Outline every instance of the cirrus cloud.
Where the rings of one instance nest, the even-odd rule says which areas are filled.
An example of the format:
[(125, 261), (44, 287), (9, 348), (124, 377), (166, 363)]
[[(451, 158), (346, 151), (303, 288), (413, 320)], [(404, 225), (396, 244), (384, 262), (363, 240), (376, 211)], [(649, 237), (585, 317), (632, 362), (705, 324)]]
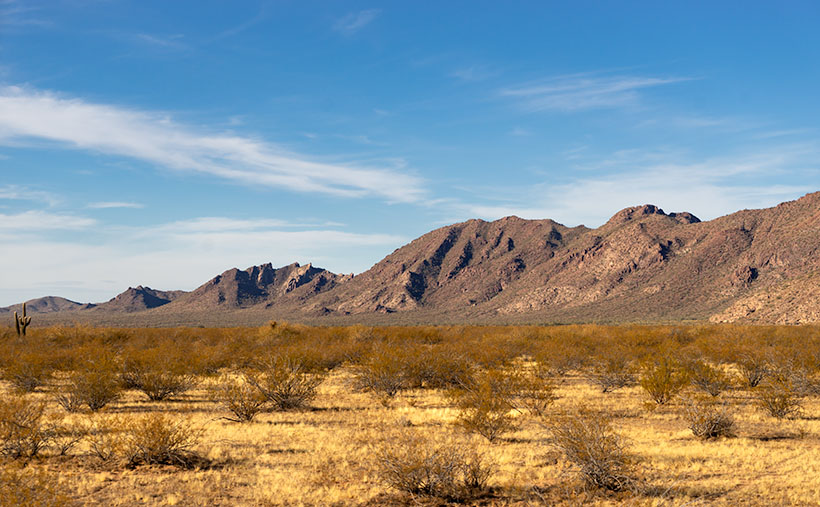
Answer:
[(162, 114), (88, 102), (55, 94), (9, 86), (0, 89), (0, 144), (17, 146), (31, 140), (50, 141), (68, 147), (147, 161), (161, 168), (205, 174), (248, 185), (282, 188), (293, 191), (322, 193), (348, 197), (377, 196), (393, 202), (416, 202), (425, 192), (421, 179), (392, 167), (385, 168), (353, 163), (326, 163), (289, 151), (269, 142), (250, 137), (231, 134), (207, 133), (176, 122)]

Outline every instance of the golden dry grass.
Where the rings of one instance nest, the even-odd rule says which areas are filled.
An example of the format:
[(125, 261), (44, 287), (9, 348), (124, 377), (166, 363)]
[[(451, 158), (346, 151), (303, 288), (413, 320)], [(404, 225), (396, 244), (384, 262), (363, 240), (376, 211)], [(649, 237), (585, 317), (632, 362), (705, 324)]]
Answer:
[[(104, 462), (91, 453), (87, 441), (82, 441), (64, 457), (48, 452), (26, 463), (31, 470), (45, 470), (74, 503), (85, 505), (192, 505), (213, 506), (258, 505), (396, 505), (437, 504), (435, 499), (412, 498), (387, 487), (379, 476), (375, 453), (386, 437), (403, 432), (420, 432), (437, 440), (451, 439), (488, 455), (496, 468), (489, 484), (491, 492), (474, 503), (488, 505), (820, 505), (820, 399), (816, 396), (806, 397), (801, 417), (779, 421), (764, 414), (756, 407), (752, 391), (736, 386), (720, 396), (731, 404), (737, 424), (737, 437), (703, 441), (693, 436), (680, 415), (680, 399), (652, 410), (646, 409), (647, 396), (638, 385), (602, 394), (583, 371), (573, 370), (555, 379), (556, 400), (550, 410), (557, 414), (582, 405), (613, 416), (615, 430), (622, 435), (639, 462), (639, 493), (605, 493), (585, 486), (549, 442), (548, 422), (535, 416), (515, 413), (520, 428), (491, 443), (480, 437), (467, 434), (456, 423), (458, 414), (446, 392), (438, 389), (403, 390), (386, 407), (375, 395), (352, 390), (353, 367), (346, 363), (328, 373), (309, 409), (262, 413), (249, 423), (227, 421), (228, 411), (209, 399), (209, 383), (218, 381), (219, 375), (202, 377), (198, 387), (169, 401), (153, 402), (137, 391), (129, 391), (100, 413), (67, 414), (53, 400), (59, 377), (55, 376), (44, 390), (24, 395), (49, 401), (49, 412), (64, 425), (81, 427), (96, 419), (119, 415), (126, 417), (159, 412), (187, 419), (203, 433), (196, 450), (208, 460), (199, 467), (184, 469), (166, 465), (126, 467), (120, 461)], [(4, 382), (1, 391), (10, 393), (10, 386)]]

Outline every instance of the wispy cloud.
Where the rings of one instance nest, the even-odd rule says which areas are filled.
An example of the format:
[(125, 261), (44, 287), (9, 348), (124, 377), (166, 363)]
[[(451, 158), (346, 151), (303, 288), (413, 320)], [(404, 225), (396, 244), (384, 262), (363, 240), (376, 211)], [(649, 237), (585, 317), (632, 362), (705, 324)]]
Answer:
[(145, 33), (140, 33), (135, 36), (138, 41), (148, 45), (166, 49), (183, 49), (187, 47), (181, 40), (185, 37), (181, 34), (174, 34), (165, 36)]
[(336, 32), (346, 36), (350, 36), (356, 33), (375, 20), (381, 12), (380, 9), (368, 9), (353, 13), (350, 13), (339, 19), (334, 23), (333, 28)]
[(122, 208), (139, 209), (144, 207), (144, 205), (139, 203), (131, 202), (108, 201), (104, 202), (97, 202), (89, 203), (86, 207), (90, 209), (109, 209)]
[(45, 140), (59, 143), (73, 148), (144, 160), (168, 169), (206, 174), (244, 184), (281, 188), (302, 192), (315, 192), (350, 197), (377, 196), (398, 202), (411, 202), (419, 199), (424, 192), (421, 180), (391, 167), (373, 167), (355, 163), (325, 163), (291, 152), (267, 141), (237, 135), (208, 133), (177, 123), (166, 115), (67, 98), (48, 92), (34, 91), (17, 87), (0, 88), (0, 144), (18, 144), (23, 141)]
[(12, 233), (26, 234), (44, 231), (67, 230), (79, 230), (88, 228), (94, 226), (97, 222), (93, 219), (85, 217), (68, 214), (51, 213), (43, 211), (32, 210), (14, 214), (0, 214), (0, 238), (5, 234)]
[(0, 187), (0, 200), (18, 200), (38, 202), (50, 206), (54, 206), (59, 203), (60, 199), (52, 193), (33, 189), (24, 186), (16, 185), (5, 185)]
[(670, 77), (648, 77), (623, 75), (603, 76), (592, 74), (575, 74), (549, 78), (503, 89), (499, 92), (501, 96), (517, 100), (523, 109), (531, 112), (548, 111), (561, 111), (568, 112), (606, 108), (616, 108), (636, 105), (639, 100), (639, 90), (686, 81), (692, 78)]
[(16, 0), (6, 0), (0, 3), (0, 26), (8, 27), (26, 27), (37, 26), (42, 27), (52, 25), (50, 21), (34, 15), (41, 8)]
[[(509, 215), (517, 215), (523, 218), (550, 218), (567, 225), (584, 224), (591, 227), (600, 226), (618, 210), (634, 205), (655, 204), (667, 211), (689, 211), (703, 219), (711, 219), (746, 208), (763, 208), (819, 190), (808, 181), (817, 181), (820, 166), (817, 162), (820, 151), (815, 146), (795, 145), (777, 147), (740, 156), (725, 156), (691, 161), (679, 161), (683, 155), (666, 153), (621, 152), (597, 164), (605, 173), (588, 168), (586, 176), (559, 183), (547, 182), (524, 189), (517, 189), (515, 200), (476, 201), (472, 203), (454, 202), (448, 206), (457, 211), (459, 219), (476, 217), (494, 219)], [(792, 178), (779, 184), (771, 184), (766, 177), (777, 173), (810, 175), (806, 178)], [(496, 197), (502, 189), (496, 189)]]
[(472, 65), (470, 66), (462, 67), (458, 68), (450, 73), (451, 77), (458, 79), (462, 81), (471, 82), (482, 81), (491, 78), (498, 74), (498, 72), (491, 69), (486, 66), (480, 65)]

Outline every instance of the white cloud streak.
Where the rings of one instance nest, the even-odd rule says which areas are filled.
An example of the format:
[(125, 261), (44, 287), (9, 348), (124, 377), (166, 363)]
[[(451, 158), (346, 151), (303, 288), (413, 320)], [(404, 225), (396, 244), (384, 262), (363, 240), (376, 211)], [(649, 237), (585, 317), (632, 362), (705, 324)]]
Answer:
[(686, 81), (691, 78), (662, 78), (618, 75), (601, 77), (593, 74), (576, 74), (550, 78), (540, 81), (503, 89), (499, 92), (501, 96), (517, 100), (523, 109), (529, 112), (556, 111), (571, 112), (595, 109), (635, 106), (639, 100), (639, 90)]
[(315, 161), (267, 142), (239, 135), (202, 133), (159, 114), (66, 98), (47, 92), (33, 91), (17, 87), (0, 88), (0, 144), (15, 145), (28, 140), (47, 140), (78, 149), (143, 160), (168, 169), (201, 173), (248, 185), (282, 188), (300, 192), (313, 192), (350, 197), (378, 196), (394, 202), (410, 202), (418, 200), (424, 193), (421, 180), (392, 168), (364, 167), (351, 164), (334, 164)]
[(333, 29), (339, 33), (346, 36), (351, 36), (353, 35), (375, 20), (381, 11), (378, 9), (367, 9), (355, 13), (351, 13), (337, 20), (333, 25)]
[(52, 193), (31, 189), (27, 187), (18, 185), (5, 185), (0, 187), (0, 200), (15, 200), (32, 201), (45, 204), (49, 206), (53, 206), (59, 203), (59, 198)]
[(114, 209), (118, 208), (137, 209), (144, 208), (144, 205), (139, 203), (129, 202), (92, 202), (94, 203), (89, 203), (86, 207), (90, 209)]
[(622, 153), (613, 160), (602, 161), (599, 166), (607, 169), (606, 174), (591, 175), (560, 184), (543, 183), (523, 192), (524, 196), (516, 202), (453, 204), (452, 208), (458, 210), (462, 217), (478, 217), (491, 220), (510, 215), (533, 219), (549, 218), (570, 226), (581, 224), (591, 227), (598, 227), (607, 221), (615, 212), (626, 207), (653, 203), (668, 212), (688, 211), (705, 220), (713, 219), (742, 209), (768, 207), (820, 189), (814, 184), (791, 183), (771, 184), (764, 176), (806, 170), (818, 172), (817, 150), (809, 146), (782, 146), (777, 148), (740, 157), (719, 157), (693, 162), (675, 162), (679, 154), (658, 154)]
[[(14, 214), (0, 214), (0, 239), (7, 235), (7, 239), (13, 239), (12, 235), (27, 234), (44, 231), (77, 230), (85, 229), (96, 225), (96, 220), (90, 218), (67, 214), (52, 213), (32, 210)], [(6, 247), (6, 251), (14, 249)]]

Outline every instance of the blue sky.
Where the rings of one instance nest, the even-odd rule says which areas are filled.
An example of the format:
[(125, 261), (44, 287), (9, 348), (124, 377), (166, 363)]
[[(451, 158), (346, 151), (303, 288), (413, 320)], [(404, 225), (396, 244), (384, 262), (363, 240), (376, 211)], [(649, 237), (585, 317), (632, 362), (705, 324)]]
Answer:
[(820, 5), (815, 2), (413, 2), (0, 0), (0, 306), (49, 294), (85, 302), (106, 300), (129, 286), (146, 285), (161, 289), (191, 289), (229, 267), (310, 262), (337, 272), (361, 272), (402, 244), (436, 227), (471, 218), (495, 219), (512, 214), (596, 227), (622, 207), (647, 203), (709, 219), (744, 208), (766, 207), (820, 189), (820, 100)]

